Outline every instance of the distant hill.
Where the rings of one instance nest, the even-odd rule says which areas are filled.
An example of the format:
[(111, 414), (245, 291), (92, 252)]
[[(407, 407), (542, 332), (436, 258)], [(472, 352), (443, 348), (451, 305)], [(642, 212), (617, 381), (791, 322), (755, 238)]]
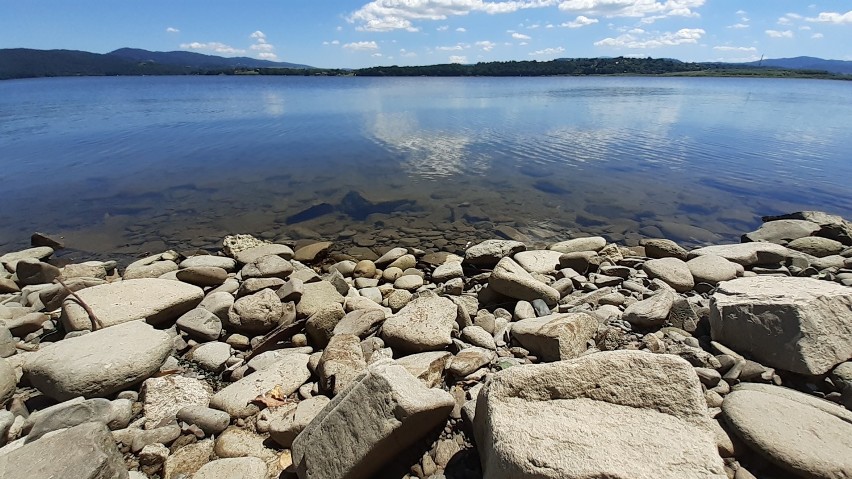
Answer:
[(852, 74), (852, 61), (832, 60), (828, 60), (814, 57), (800, 56), (801, 57), (770, 59), (765, 59), (760, 62), (752, 62), (744, 63), (741, 65), (771, 67), (801, 70), (820, 70), (840, 74)]
[(184, 51), (156, 52), (142, 49), (122, 48), (105, 54), (107, 55), (137, 62), (143, 62), (199, 69), (232, 68), (278, 68), (311, 69), (314, 67), (306, 65), (283, 62), (276, 62), (245, 57), (222, 57)]
[(312, 69), (308, 66), (282, 62), (273, 62), (242, 57), (238, 58), (227, 58), (188, 52), (152, 52), (145, 50), (124, 48), (105, 54), (101, 54), (72, 50), (43, 50), (16, 48), (14, 49), (0, 49), (0, 79), (69, 76), (111, 76), (200, 74), (244, 68), (283, 69)]

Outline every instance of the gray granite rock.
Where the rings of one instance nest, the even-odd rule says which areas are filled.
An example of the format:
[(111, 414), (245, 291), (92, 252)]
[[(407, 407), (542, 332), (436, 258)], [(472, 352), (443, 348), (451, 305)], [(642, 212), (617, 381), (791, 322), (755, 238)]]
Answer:
[(447, 298), (426, 296), (417, 298), (410, 302), (396, 314), (385, 320), (382, 330), (382, 338), (390, 347), (406, 353), (412, 353), (439, 350), (443, 349), (451, 344), (451, 333), (456, 322), (457, 306)]
[(307, 366), (309, 358), (307, 354), (294, 353), (282, 356), (280, 360), (264, 369), (248, 375), (236, 382), (229, 385), (215, 394), (210, 401), (210, 407), (225, 411), (234, 417), (248, 417), (258, 412), (259, 407), (251, 402), (258, 396), (268, 392), (279, 385), (282, 393), (288, 395), (294, 392), (310, 378), (310, 372)]
[(691, 290), (694, 286), (694, 279), (686, 262), (676, 258), (662, 258), (646, 261), (643, 266), (643, 271), (647, 274), (650, 279), (660, 279), (670, 286), (676, 291), (682, 293)]
[(530, 301), (537, 299), (542, 299), (549, 305), (555, 305), (560, 299), (559, 292), (537, 279), (510, 258), (503, 258), (497, 264), (488, 280), (489, 286), (499, 293), (511, 298)]
[(269, 289), (263, 289), (257, 293), (237, 299), (229, 313), (226, 325), (229, 330), (245, 334), (264, 334), (278, 326), (285, 313), (284, 308), (276, 293)]
[[(221, 319), (212, 312), (200, 306), (182, 315), (176, 322), (178, 329), (187, 333), (193, 340), (204, 342), (217, 340), (221, 334), (223, 328)], [(233, 302), (233, 298), (228, 293), (220, 293), (229, 296)]]
[(483, 267), (489, 267), (498, 263), (502, 258), (513, 255), (526, 249), (526, 246), (521, 242), (509, 240), (487, 240), (472, 246), (465, 251), (465, 256), (464, 261), (472, 265)]
[(576, 358), (587, 349), (587, 341), (594, 337), (599, 324), (596, 318), (586, 313), (567, 313), (527, 319), (522, 320), (512, 323), (510, 336), (522, 346), (544, 361), (550, 362)]

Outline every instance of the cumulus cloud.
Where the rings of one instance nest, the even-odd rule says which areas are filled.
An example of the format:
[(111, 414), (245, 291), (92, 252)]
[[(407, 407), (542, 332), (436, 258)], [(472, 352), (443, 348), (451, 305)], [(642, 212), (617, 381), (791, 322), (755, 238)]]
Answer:
[(531, 52), (528, 54), (531, 56), (552, 56), (560, 54), (566, 50), (562, 47), (557, 47), (555, 48), (548, 48)]
[(464, 27), (463, 27), (456, 28), (455, 32), (465, 33), (467, 31)]
[(403, 48), (404, 49), (400, 49), (400, 56), (406, 58), (410, 58), (417, 57), (417, 53), (408, 51), (407, 50)]
[(167, 27), (166, 30), (167, 33), (179, 33), (180, 31), (179, 29), (172, 27)]
[(469, 48), (469, 45), (467, 45), (459, 43), (453, 46), (440, 46), (435, 48), (435, 50), (442, 51), (460, 51), (466, 48)]
[(531, 38), (530, 36), (523, 34), (515, 32), (513, 33), (512, 34), (512, 38), (519, 40), (530, 40)]
[(824, 38), (824, 35), (821, 33), (815, 33), (810, 37), (813, 39), (820, 39)]
[(749, 28), (749, 25), (747, 24), (741, 23), (737, 23), (727, 27), (727, 28), (732, 29), (742, 29)]
[(794, 34), (791, 30), (780, 31), (776, 30), (765, 30), (765, 34), (771, 38), (793, 38)]
[(449, 28), (449, 26), (447, 25), (443, 25), (436, 28), (437, 31), (447, 31)]
[(489, 41), (477, 41), (474, 45), (480, 48), (484, 51), (489, 52), (495, 47), (497, 46), (497, 44), (493, 42)]
[(576, 19), (572, 21), (560, 24), (560, 27), (575, 28), (579, 28), (590, 25), (595, 24), (599, 22), (599, 20), (595, 18), (589, 18), (581, 15), (576, 17)]
[(180, 48), (186, 50), (199, 50), (228, 55), (241, 54), (247, 52), (243, 49), (235, 48), (220, 42), (208, 42), (204, 43), (200, 42), (192, 42), (190, 43), (186, 43), (180, 44)]
[(839, 24), (852, 24), (852, 10), (845, 13), (831, 12), (825, 12), (819, 13), (817, 17), (810, 18), (806, 18), (807, 21), (812, 22), (828, 23)]
[(636, 29), (614, 38), (606, 38), (594, 43), (594, 46), (638, 49), (655, 48), (666, 46), (673, 46), (685, 44), (696, 44), (706, 32), (702, 29), (686, 29), (681, 29), (676, 32), (667, 32), (660, 34), (651, 34), (640, 29)]
[(248, 36), (256, 42), (250, 46), (250, 50), (257, 52), (257, 57), (262, 59), (271, 60), (278, 60), (277, 54), (274, 53), (275, 47), (268, 42), (266, 34), (264, 32), (257, 30)]
[(453, 55), (455, 56), (450, 56), (449, 59), (450, 63), (462, 64), (467, 63), (467, 57), (465, 56), (457, 56)]
[(355, 42), (344, 44), (342, 48), (354, 51), (364, 51), (377, 50), (379, 47), (375, 41), (361, 41), (359, 42)]
[(719, 51), (725, 51), (748, 52), (754, 52), (758, 50), (754, 47), (748, 47), (726, 46), (714, 46), (713, 49)]
[(644, 0), (565, 0), (559, 3), (559, 9), (563, 11), (610, 17), (639, 17), (654, 16), (658, 18), (673, 16), (694, 17), (700, 15), (694, 10), (704, 5), (705, 0), (668, 0), (664, 1)]
[(268, 60), (273, 60), (273, 61), (278, 59), (277, 55), (275, 53), (267, 52), (262, 52), (258, 54), (257, 53), (258, 58)]

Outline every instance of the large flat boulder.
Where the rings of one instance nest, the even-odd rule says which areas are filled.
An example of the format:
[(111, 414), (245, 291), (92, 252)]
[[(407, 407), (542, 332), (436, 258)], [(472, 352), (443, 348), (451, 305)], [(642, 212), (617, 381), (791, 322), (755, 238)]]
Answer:
[(783, 219), (764, 223), (755, 231), (742, 235), (742, 242), (767, 242), (781, 244), (785, 244), (796, 239), (810, 236), (819, 230), (820, 226), (816, 223), (810, 221), (797, 219)]
[(688, 259), (692, 259), (699, 256), (709, 254), (720, 256), (730, 261), (747, 267), (759, 264), (776, 264), (782, 261), (790, 255), (790, 251), (785, 247), (777, 244), (764, 242), (751, 242), (747, 243), (718, 245), (707, 246), (690, 251), (688, 255)]
[[(849, 418), (849, 412), (838, 406), (790, 389), (776, 387), (748, 388), (737, 388), (726, 396), (722, 406), (724, 417), (731, 430), (751, 448), (770, 461), (798, 477), (815, 478), (837, 478), (852, 477), (852, 423)], [(814, 405), (815, 401), (824, 402), (824, 405)]]
[(742, 354), (746, 354), (765, 365), (801, 374), (814, 375), (823, 374), (852, 355), (852, 289), (835, 283), (807, 278), (751, 277), (722, 282), (711, 299), (710, 325), (712, 338)]
[(630, 351), (615, 351), (591, 354), (577, 359), (540, 365), (516, 366), (495, 374), (478, 395), (474, 419), (474, 431), (485, 478), (493, 479), (598, 478), (604, 477), (645, 479), (726, 478), (722, 461), (718, 454), (713, 432), (699, 380), (690, 364), (677, 356)]
[(372, 477), (397, 455), (446, 420), (456, 402), (447, 391), (428, 388), (404, 368), (389, 361), (381, 361), (371, 366), (347, 389), (333, 399), (307, 426), (292, 443), (292, 457), (300, 479), (362, 479)]
[(498, 263), (501, 258), (513, 255), (527, 248), (522, 242), (510, 240), (487, 240), (470, 247), (465, 252), (464, 262), (473, 265), (483, 267), (490, 267)]
[(525, 348), (544, 361), (550, 362), (576, 358), (587, 349), (587, 341), (595, 335), (599, 323), (597, 319), (588, 314), (582, 313), (555, 314), (541, 317), (526, 319), (512, 323), (511, 336)]
[(561, 297), (558, 291), (534, 277), (511, 258), (505, 257), (498, 262), (489, 278), (489, 286), (495, 291), (511, 298), (530, 301), (537, 299), (542, 299), (550, 306), (554, 306)]
[(140, 321), (133, 321), (48, 345), (28, 357), (23, 367), (31, 383), (44, 394), (61, 402), (79, 396), (89, 398), (107, 396), (146, 379), (157, 371), (172, 351), (172, 340), (168, 334)]
[(389, 347), (408, 353), (442, 350), (452, 343), (451, 333), (456, 322), (457, 312), (457, 305), (447, 298), (434, 296), (425, 296), (417, 298), (410, 302), (395, 315), (387, 319), (382, 326), (382, 338)]
[(299, 353), (291, 353), (283, 356), (280, 360), (229, 385), (215, 394), (210, 401), (210, 407), (227, 412), (234, 417), (247, 417), (259, 412), (259, 407), (251, 402), (257, 397), (279, 386), (281, 394), (288, 395), (293, 393), (311, 377), (307, 366), (310, 355)]
[[(120, 281), (91, 287), (80, 290), (76, 294), (88, 305), (98, 318), (104, 328), (131, 321), (144, 320), (155, 325), (175, 320), (183, 314), (196, 307), (203, 298), (204, 294), (201, 288), (183, 282), (153, 278), (145, 278)], [(63, 301), (61, 320), (67, 331), (74, 331), (92, 329), (92, 321), (86, 311), (72, 296)]]
[(0, 477), (7, 479), (61, 478), (89, 479), (127, 479), (128, 475), (123, 456), (118, 450), (112, 435), (104, 423), (98, 422), (88, 422), (56, 433), (25, 445), (0, 457)]

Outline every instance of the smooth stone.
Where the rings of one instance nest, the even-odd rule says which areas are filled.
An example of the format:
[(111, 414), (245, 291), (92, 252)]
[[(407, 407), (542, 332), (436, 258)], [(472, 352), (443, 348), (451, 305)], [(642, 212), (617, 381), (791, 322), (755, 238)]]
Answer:
[(250, 430), (233, 427), (227, 429), (216, 438), (214, 446), (214, 453), (221, 458), (253, 457), (268, 461), (276, 457), (275, 451), (267, 447), (264, 443), (265, 437), (258, 434)]
[(217, 341), (213, 341), (202, 344), (193, 350), (187, 358), (197, 363), (204, 369), (211, 372), (218, 373), (222, 372), (231, 356), (231, 346), (226, 343)]
[(522, 320), (512, 323), (510, 336), (522, 346), (546, 362), (558, 361), (576, 358), (587, 349), (587, 341), (594, 337), (599, 324), (597, 318), (585, 313), (567, 313), (527, 319)]
[(419, 379), (429, 388), (433, 388), (439, 386), (443, 379), (443, 373), (448, 363), (452, 357), (451, 353), (444, 351), (432, 351), (413, 354), (397, 359), (396, 364), (402, 366), (411, 374)]
[(401, 256), (389, 264), (388, 267), (398, 268), (404, 270), (416, 267), (416, 259), (414, 255), (410, 254), (406, 254)]
[(245, 334), (265, 334), (276, 327), (284, 316), (285, 311), (280, 299), (271, 289), (264, 289), (254, 294), (244, 296), (236, 300), (228, 315), (225, 326), (230, 330)]
[(262, 256), (247, 264), (240, 270), (240, 275), (243, 279), (254, 278), (274, 278), (285, 279), (293, 273), (294, 269), (293, 265), (288, 261), (276, 255)]
[(365, 259), (358, 262), (355, 266), (352, 272), (352, 276), (356, 278), (374, 278), (377, 272), (376, 265), (373, 261)]
[(45, 263), (33, 258), (28, 258), (18, 261), (15, 272), (17, 276), (19, 285), (34, 285), (53, 282), (58, 277), (62, 275), (60, 269), (52, 265)]
[(293, 259), (300, 262), (304, 262), (308, 263), (316, 261), (327, 255), (329, 250), (333, 246), (333, 242), (318, 242), (310, 244), (296, 250)]
[(101, 265), (70, 264), (63, 267), (61, 271), (61, 277), (65, 280), (76, 278), (88, 278), (105, 279), (107, 276), (107, 270)]
[(659, 278), (678, 292), (682, 293), (691, 290), (694, 286), (694, 279), (686, 262), (676, 258), (663, 258), (659, 259), (652, 259), (644, 263), (643, 270), (648, 276), (651, 279)]
[(324, 396), (315, 396), (301, 402), (284, 417), (271, 422), (269, 432), (270, 438), (284, 448), (290, 448), (295, 439), (326, 406), (330, 403), (330, 399)]
[(767, 242), (781, 244), (785, 244), (802, 237), (808, 237), (820, 230), (820, 226), (810, 221), (791, 219), (778, 220), (765, 222), (755, 231), (743, 235), (742, 242)]
[(790, 255), (789, 251), (786, 247), (772, 243), (758, 242), (746, 243), (708, 246), (696, 249), (689, 252), (688, 259), (692, 259), (698, 256), (709, 254), (720, 256), (730, 261), (747, 267), (762, 264), (773, 264), (781, 262)]
[(333, 332), (334, 335), (345, 334), (353, 334), (363, 339), (376, 331), (385, 320), (385, 312), (376, 308), (371, 310), (356, 310), (346, 314), (334, 327)]
[(172, 338), (166, 333), (155, 329), (143, 322), (133, 321), (58, 342), (45, 346), (28, 356), (23, 367), (32, 384), (44, 394), (59, 401), (67, 400), (79, 396), (88, 398), (107, 396), (142, 381), (156, 372), (172, 351)]
[(80, 398), (75, 398), (32, 413), (26, 420), (24, 424), (24, 429), (29, 431), (26, 438), (27, 443), (35, 441), (51, 432), (75, 426), (89, 422), (95, 421), (107, 424), (111, 422), (113, 414), (112, 404), (108, 399), (99, 398), (84, 400)]
[(181, 421), (198, 426), (206, 435), (217, 435), (226, 429), (230, 424), (231, 417), (227, 412), (210, 408), (206, 406), (185, 406), (177, 411), (176, 418)]
[[(223, 328), (221, 319), (212, 312), (202, 307), (204, 303), (202, 300), (202, 305), (184, 314), (175, 322), (178, 329), (187, 333), (191, 339), (202, 342), (213, 341), (217, 340), (221, 334)], [(233, 297), (226, 293), (221, 293), (231, 298), (231, 305), (233, 302)]]
[(388, 346), (407, 353), (414, 353), (444, 349), (452, 343), (451, 336), (453, 327), (456, 323), (457, 307), (451, 300), (441, 297), (422, 296), (411, 301), (396, 314), (385, 320), (381, 336)]
[[(82, 289), (76, 293), (98, 317), (102, 327), (106, 328), (128, 322), (144, 320), (153, 325), (157, 325), (174, 321), (183, 314), (197, 306), (204, 296), (201, 288), (185, 283), (160, 279), (145, 278), (120, 281)], [(62, 304), (62, 313), (61, 320), (67, 331), (75, 331), (92, 329), (92, 323), (85, 309), (77, 303), (75, 299), (69, 297)]]
[(797, 239), (787, 244), (788, 248), (820, 258), (839, 254), (845, 249), (844, 245), (838, 241), (822, 237), (812, 236)]
[(508, 240), (487, 240), (472, 246), (465, 251), (465, 257), (464, 262), (473, 265), (481, 267), (490, 267), (498, 263), (502, 258), (513, 255), (526, 249), (526, 247), (523, 242)]
[(46, 246), (41, 246), (4, 254), (0, 258), (0, 264), (9, 265), (14, 264), (23, 259), (32, 258), (39, 260), (43, 260), (49, 258), (54, 253), (54, 249)]
[(192, 475), (193, 479), (265, 479), (267, 476), (267, 468), (266, 464), (262, 459), (255, 457), (240, 457), (232, 458), (218, 459), (205, 464)]
[(720, 256), (708, 254), (696, 257), (686, 262), (686, 264), (694, 279), (694, 283), (706, 283), (714, 285), (724, 281), (732, 280), (737, 277), (738, 271), (736, 264)]
[(394, 288), (412, 291), (417, 289), (423, 286), (424, 282), (423, 278), (419, 276), (413, 275), (403, 275), (398, 278), (394, 283)]
[(248, 264), (261, 257), (271, 255), (276, 255), (286, 260), (290, 260), (294, 258), (294, 253), (292, 249), (286, 245), (269, 243), (271, 244), (263, 244), (237, 252), (233, 256), (239, 264)]
[(276, 291), (285, 285), (285, 281), (279, 278), (248, 278), (243, 280), (236, 293), (236, 297), (237, 299), (257, 293), (265, 289)]
[(321, 310), (326, 309), (333, 303), (343, 304), (344, 298), (337, 290), (333, 284), (327, 281), (317, 281), (319, 282), (307, 283), (304, 284), (302, 297), (296, 306), (296, 311), (300, 317), (308, 317)]
[(248, 375), (236, 382), (229, 385), (212, 396), (209, 406), (228, 412), (231, 416), (241, 418), (250, 416), (258, 412), (259, 408), (256, 404), (251, 403), (255, 398), (279, 386), (282, 394), (288, 395), (294, 392), (309, 379), (311, 374), (307, 366), (309, 358), (307, 354), (294, 353), (285, 355), (277, 362), (261, 370)]
[(645, 248), (645, 252), (648, 257), (653, 259), (670, 258), (668, 257), (675, 258), (686, 261), (688, 253), (685, 249), (673, 241), (668, 239), (645, 239), (639, 242)]
[(544, 250), (529, 250), (514, 254), (513, 258), (520, 266), (530, 273), (547, 274), (554, 273), (560, 266), (560, 258), (562, 253), (558, 251)]
[(453, 376), (458, 378), (462, 378), (474, 372), (487, 365), (496, 358), (495, 351), (478, 347), (469, 347), (462, 350), (457, 354), (451, 358), (446, 367), (446, 371)]
[(199, 380), (178, 375), (170, 375), (161, 377), (149, 378), (143, 383), (141, 398), (143, 403), (146, 429), (153, 429), (171, 423), (175, 418), (178, 411), (184, 407), (191, 406), (208, 406), (213, 390), (209, 385)]
[(535, 278), (509, 257), (500, 260), (494, 268), (488, 280), (489, 286), (499, 293), (511, 298), (530, 301), (537, 299), (542, 299), (549, 305), (555, 305), (560, 299), (559, 292)]
[(126, 280), (152, 278), (157, 278), (171, 272), (178, 271), (178, 265), (174, 261), (168, 260), (163, 260), (149, 261), (153, 258), (158, 258), (162, 256), (158, 255), (140, 260), (128, 266), (125, 271), (123, 277)]
[(584, 273), (588, 270), (591, 263), (597, 257), (597, 253), (590, 251), (586, 251), (582, 252), (563, 253), (559, 260), (560, 264), (560, 268), (572, 270), (576, 272)]
[(436, 267), (432, 274), (432, 280), (436, 282), (444, 282), (456, 278), (462, 278), (464, 275), (462, 264), (456, 261), (448, 262)]
[[(342, 305), (338, 303), (334, 302), (319, 310), (307, 318), (305, 326), (306, 333), (313, 345), (322, 349), (333, 335), (334, 330), (338, 323), (345, 317), (346, 313)], [(364, 300), (378, 307), (378, 305), (370, 300), (364, 298)]]
[(378, 266), (384, 266), (389, 264), (408, 253), (408, 250), (405, 248), (398, 247), (392, 249), (388, 251), (373, 262)]
[(806, 375), (820, 375), (852, 357), (852, 322), (848, 321), (852, 313), (852, 289), (835, 283), (806, 278), (771, 277), (759, 276), (732, 280), (720, 284), (711, 299), (710, 308), (711, 335), (713, 339), (742, 354), (747, 354), (764, 365)]
[(212, 267), (221, 268), (229, 272), (235, 271), (236, 267), (236, 261), (229, 257), (209, 255), (197, 255), (183, 260), (178, 266), (183, 269), (194, 267)]
[(175, 274), (178, 280), (198, 286), (203, 287), (214, 287), (223, 284), (228, 277), (228, 272), (223, 268), (208, 266), (196, 266), (178, 270)]
[(493, 335), (481, 327), (476, 325), (465, 327), (461, 332), (461, 339), (473, 345), (493, 351), (497, 349), (497, 348)]
[(648, 298), (631, 304), (624, 310), (622, 318), (631, 324), (641, 328), (657, 328), (662, 326), (668, 317), (674, 303), (676, 295), (670, 291), (662, 290)]
[(607, 242), (605, 238), (598, 236), (588, 237), (576, 238), (552, 244), (547, 248), (550, 250), (562, 253), (568, 253), (592, 251), (597, 252), (601, 250), (605, 247)]

